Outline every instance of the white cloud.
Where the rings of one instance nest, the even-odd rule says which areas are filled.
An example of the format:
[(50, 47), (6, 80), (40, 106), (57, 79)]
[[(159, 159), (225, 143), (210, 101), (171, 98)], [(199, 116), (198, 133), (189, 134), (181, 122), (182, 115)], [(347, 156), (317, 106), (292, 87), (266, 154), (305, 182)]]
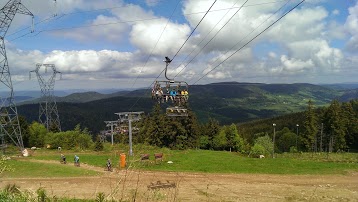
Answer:
[(335, 15), (339, 15), (340, 13), (340, 11), (336, 9), (332, 11), (332, 14)]
[(348, 50), (355, 52), (358, 51), (358, 1), (355, 6), (349, 8), (349, 15), (346, 20), (345, 25), (344, 25), (347, 31), (351, 36), (350, 40), (348, 41), (347, 46)]
[[(96, 82), (119, 79), (127, 81), (126, 85), (139, 75), (142, 83), (151, 83), (165, 65), (162, 61), (164, 56), (173, 56), (181, 46), (207, 10), (213, 2), (205, 0), (186, 0), (181, 4), (185, 19), (175, 17), (169, 21), (165, 16), (164, 12), (158, 12), (159, 8), (150, 7), (160, 1), (152, 0), (142, 1), (148, 5), (141, 7), (133, 3), (128, 4), (121, 0), (60, 0), (58, 4), (59, 13), (83, 11), (108, 7), (116, 7), (111, 10), (90, 12), (82, 22), (73, 26), (89, 26), (97, 24), (116, 23), (111, 25), (59, 31), (47, 37), (54, 37), (54, 46), (47, 44), (45, 48), (50, 52), (32, 51), (27, 47), (22, 50), (7, 44), (10, 67), (15, 67), (12, 71), (15, 80), (24, 79), (28, 75), (28, 71), (34, 69), (37, 62), (48, 63), (54, 63), (67, 81), (78, 80)], [(347, 49), (353, 52), (358, 50), (358, 4), (349, 9), (349, 15), (343, 26), (340, 19), (346, 13), (341, 10), (328, 11), (324, 0), (309, 0), (289, 14), (242, 50), (233, 56), (208, 75), (206, 82), (231, 80), (263, 82), (271, 81), (274, 77), (276, 82), (291, 80), (293, 73), (296, 82), (305, 82), (309, 75), (313, 78), (320, 73), (336, 75), (353, 68), (357, 58), (345, 56), (342, 50), (332, 47), (333, 41), (337, 47), (335, 39), (342, 42), (348, 38)], [(201, 76), (209, 71), (206, 67), (213, 67), (223, 60), (275, 20), (279, 14), (272, 18), (248, 37), (244, 38), (278, 9), (284, 2), (279, 1), (274, 3), (245, 7), (232, 19), (197, 57), (183, 71), (180, 79), (185, 80)], [(229, 0), (218, 1), (170, 66), (167, 76), (172, 77), (178, 73), (182, 68), (227, 21), (244, 1)], [(52, 1), (42, 0), (30, 0), (22, 2), (42, 19), (52, 14)], [(65, 27), (72, 26), (67, 22), (83, 15), (72, 14), (55, 21), (53, 27), (60, 25)], [(114, 50), (104, 50), (108, 44), (120, 47), (124, 44), (134, 52), (121, 52)], [(21, 25), (29, 25), (31, 19), (27, 16), (17, 17), (14, 29)], [(60, 46), (64, 50), (57, 50), (56, 41), (64, 42), (63, 38), (70, 39), (71, 46)], [(176, 67), (181, 59), (196, 47), (194, 54), (183, 63)], [(101, 44), (101, 48), (95, 47), (89, 50), (92, 44)], [(248, 3), (253, 4), (267, 3), (262, 0)], [(200, 45), (198, 44), (212, 30), (211, 34)], [(292, 6), (297, 2), (291, 1), (288, 5)], [(149, 53), (154, 53), (147, 62)], [(229, 10), (236, 2), (235, 9)], [(221, 18), (224, 19), (214, 28)], [(45, 25), (50, 28), (52, 22)], [(85, 45), (85, 49), (77, 45)]]
[(314, 67), (313, 61), (310, 59), (306, 61), (301, 61), (303, 60), (293, 58), (289, 59), (286, 55), (282, 55), (280, 59), (284, 67), (284, 70), (286, 70), (289, 72), (293, 71), (297, 72), (305, 69), (309, 69), (313, 67)]
[(107, 41), (113, 43), (120, 43), (126, 35), (129, 28), (127, 24), (121, 23), (119, 19), (115, 17), (111, 17), (100, 15), (99, 16), (83, 28), (57, 31), (51, 32), (56, 36), (71, 38), (83, 42), (90, 42), (94, 40), (98, 42), (99, 41)]
[(328, 25), (327, 30), (325, 33), (326, 36), (331, 39), (344, 39), (346, 37), (346, 33), (345, 30), (344, 25), (340, 24), (339, 23), (335, 21), (330, 21)]
[(328, 12), (322, 7), (316, 7), (312, 8), (300, 8), (293, 11), (284, 18), (271, 29), (266, 35), (267, 37), (264, 39), (269, 39), (280, 42), (290, 42), (302, 40), (313, 39), (319, 37), (323, 37), (324, 32), (325, 28), (325, 24), (324, 19), (328, 16)]
[(75, 79), (90, 80), (100, 80), (108, 78), (124, 79), (129, 78), (134, 78), (138, 77), (143, 78), (156, 76), (162, 70), (163, 66), (162, 64), (159, 65), (157, 61), (149, 61), (144, 67), (143, 59), (137, 59), (142, 57), (139, 53), (122, 52), (107, 50), (96, 51), (92, 50), (70, 51), (63, 51), (55, 50), (47, 54), (41, 52), (36, 50), (34, 51), (25, 51), (17, 49), (8, 49), (7, 52), (11, 72), (15, 82), (17, 78), (22, 80), (26, 77), (27, 79), (30, 71), (35, 69), (37, 63), (48, 64), (54, 64), (57, 70), (63, 73), (63, 78), (68, 80)]
[(276, 58), (277, 56), (278, 55), (274, 52), (271, 52), (271, 50), (268, 54), (268, 56), (272, 58)]
[(145, 0), (145, 2), (147, 5), (152, 7), (153, 6), (157, 5), (160, 1), (158, 0)]
[[(133, 44), (145, 53), (151, 53), (161, 55), (174, 55), (179, 49), (186, 39), (190, 32), (190, 29), (187, 25), (183, 24), (182, 25), (169, 22), (166, 26), (167, 20), (163, 19), (159, 20), (152, 21), (145, 23), (138, 23), (134, 25), (132, 30), (130, 34), (130, 39)], [(159, 38), (161, 33), (164, 28), (166, 28), (161, 38)]]
[(224, 79), (231, 78), (230, 72), (218, 71), (214, 71), (216, 72), (212, 72), (207, 75), (208, 78), (215, 79)]

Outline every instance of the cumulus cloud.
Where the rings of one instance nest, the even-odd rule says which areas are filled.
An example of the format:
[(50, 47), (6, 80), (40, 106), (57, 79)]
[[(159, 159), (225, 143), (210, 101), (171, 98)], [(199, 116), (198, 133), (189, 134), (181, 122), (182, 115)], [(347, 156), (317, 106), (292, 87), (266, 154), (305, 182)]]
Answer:
[[(265, 1), (250, 2), (244, 7), (225, 25), (230, 18), (244, 2), (233, 0), (220, 0), (215, 5), (171, 64), (167, 76), (172, 77), (181, 71), (180, 79), (187, 80), (198, 78), (220, 63), (224, 61), (217, 69), (208, 74), (206, 82), (232, 80), (244, 81), (267, 82), (274, 77), (276, 81), (286, 81), (294, 75), (297, 82), (305, 82), (308, 74), (313, 77), (317, 74), (322, 73), (336, 75), (348, 70), (357, 59), (353, 57), (347, 57), (342, 50), (332, 45), (335, 39), (345, 41), (348, 35), (347, 50), (354, 52), (358, 50), (358, 4), (349, 8), (349, 13), (344, 26), (337, 16), (341, 17), (346, 14), (341, 10), (328, 11), (322, 0), (308, 0), (243, 49), (227, 59), (232, 54), (281, 15), (283, 11), (269, 18), (275, 11), (288, 1), (248, 6), (261, 3)], [(168, 19), (154, 7), (157, 0), (145, 0), (147, 6), (143, 7), (120, 0), (106, 0), (102, 1), (92, 0), (64, 0), (58, 2), (58, 13), (83, 11), (108, 7), (114, 9), (93, 12), (75, 26), (89, 26), (82, 29), (70, 29), (51, 33), (54, 39), (65, 38), (75, 42), (76, 51), (69, 48), (62, 50), (54, 48), (45, 53), (40, 51), (26, 49), (22, 50), (7, 45), (10, 64), (16, 67), (13, 72), (15, 80), (23, 78), (23, 74), (34, 68), (36, 63), (54, 63), (67, 81), (79, 79), (96, 82), (120, 78), (130, 84), (130, 79), (141, 76), (140, 82), (152, 82), (165, 65), (162, 61), (164, 56), (173, 56), (181, 46), (207, 10), (213, 2), (205, 0), (186, 0), (181, 3), (183, 16), (179, 18)], [(29, 0), (29, 8), (44, 16), (52, 15), (52, 2), (43, 0)], [(113, 50), (106, 50), (106, 44), (121, 46), (123, 42), (131, 52), (124, 52)], [(59, 24), (76, 17), (71, 15), (60, 19)], [(101, 43), (101, 48), (89, 48), (93, 43)], [(182, 63), (182, 59), (192, 50), (193, 54)], [(186, 67), (188, 61), (199, 52), (195, 59)], [(297, 2), (290, 1), (287, 5), (292, 6)], [(93, 26), (106, 23), (110, 25), (102, 26)], [(28, 23), (30, 19), (17, 23)], [(85, 48), (76, 47), (84, 43)], [(204, 49), (204, 45), (211, 40), (209, 44)], [(22, 2), (27, 5), (27, 1)]]
[(325, 28), (325, 24), (324, 19), (328, 17), (328, 12), (323, 7), (319, 7), (307, 8), (300, 8), (293, 11), (284, 18), (272, 28), (266, 36), (269, 36), (265, 39), (270, 39), (274, 41), (283, 42), (288, 42), (304, 40), (320, 37), (323, 37)]
[(347, 31), (351, 36), (350, 39), (347, 44), (347, 49), (350, 51), (357, 52), (358, 50), (358, 1), (355, 6), (349, 8), (349, 16), (348, 16), (344, 25)]
[(340, 11), (336, 9), (332, 11), (332, 14), (335, 15), (339, 15), (340, 13)]
[(231, 76), (230, 72), (218, 71), (214, 72), (212, 72), (207, 75), (208, 78), (215, 79), (224, 79), (231, 78)]
[[(184, 42), (186, 37), (190, 34), (190, 28), (184, 24), (180, 25), (170, 22), (166, 25), (167, 21), (164, 19), (159, 19), (161, 20), (152, 21), (149, 23), (138, 23), (134, 25), (132, 30), (130, 34), (130, 39), (132, 43), (145, 53), (151, 53), (161, 55), (174, 55), (179, 49)], [(159, 38), (161, 30), (164, 30), (164, 25), (166, 28), (161, 38)]]
[(118, 18), (105, 16), (103, 15), (99, 15), (91, 22), (83, 28), (82, 26), (77, 29), (71, 30), (70, 31), (64, 30), (51, 32), (56, 36), (66, 37), (77, 40), (83, 42), (90, 42), (94, 40), (107, 41), (113, 43), (120, 43), (127, 33), (129, 28), (127, 24), (121, 23)]
[(46, 64), (54, 64), (58, 71), (62, 72), (64, 79), (72, 80), (73, 79), (96, 80), (102, 80), (107, 78), (120, 79), (134, 78), (138, 77), (142, 78), (155, 76), (161, 71), (162, 67), (155, 61), (150, 61), (144, 65), (143, 60), (137, 60), (142, 57), (136, 53), (126, 52), (122, 52), (107, 50), (96, 51), (92, 50), (70, 51), (63, 51), (55, 50), (47, 54), (40, 51), (27, 51), (16, 49), (8, 49), (7, 53), (12, 75), (15, 81), (19, 79), (23, 80), (28, 78), (29, 71), (34, 70), (37, 63)]
[(313, 67), (314, 67), (313, 61), (310, 59), (306, 61), (302, 61), (301, 59), (297, 59), (293, 58), (289, 59), (286, 55), (282, 55), (281, 58), (280, 58), (283, 65), (284, 69), (290, 72), (291, 71), (295, 71), (297, 72), (305, 69), (309, 69)]
[(159, 0), (145, 0), (146, 5), (150, 6), (154, 6), (158, 4), (159, 2)]

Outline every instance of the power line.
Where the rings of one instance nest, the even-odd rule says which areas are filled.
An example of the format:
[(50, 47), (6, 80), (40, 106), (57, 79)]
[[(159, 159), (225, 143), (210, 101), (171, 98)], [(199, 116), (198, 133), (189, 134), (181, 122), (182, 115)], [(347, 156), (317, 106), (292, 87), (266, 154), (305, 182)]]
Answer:
[[(229, 56), (212, 69), (205, 74), (201, 77), (195, 82), (194, 81), (193, 85), (195, 84), (214, 70), (230, 58), (234, 55), (239, 51), (243, 49), (244, 47), (250, 43), (259, 36), (266, 31), (280, 20), (285, 16), (296, 8), (304, 2), (306, 0), (303, 0), (291, 9), (285, 13), (279, 18), (254, 37), (237, 50), (234, 52)], [(276, 13), (283, 8), (288, 2), (286, 2), (286, 4), (285, 4), (281, 7), (274, 13), (268, 18), (260, 24), (260, 25), (247, 35), (241, 40), (232, 47), (232, 48), (236, 46), (244, 39), (259, 27)], [(227, 52), (225, 54), (229, 52), (227, 50)], [(217, 58), (216, 62), (218, 60)], [(205, 71), (204, 69), (203, 73)]]
[[(35, 23), (35, 25), (39, 24), (43, 22), (48, 21), (52, 19), (57, 18), (54, 20), (58, 20), (58, 19), (63, 17), (69, 15), (81, 14), (91, 12), (103, 11), (108, 10), (112, 10), (120, 8), (129, 7), (133, 5), (129, 4), (128, 5), (120, 6), (116, 6), (112, 7), (104, 8), (89, 10), (73, 12), (65, 13), (62, 14), (58, 17), (57, 15), (53, 15), (44, 19), (37, 23)], [(31, 28), (30, 26), (29, 26), (22, 29), (16, 31), (12, 33), (7, 35), (8, 36), (9, 36), (13, 35), (17, 33), (25, 30)], [(162, 1), (164, 0), (159, 0), (157, 1), (154, 2), (157, 3)]]

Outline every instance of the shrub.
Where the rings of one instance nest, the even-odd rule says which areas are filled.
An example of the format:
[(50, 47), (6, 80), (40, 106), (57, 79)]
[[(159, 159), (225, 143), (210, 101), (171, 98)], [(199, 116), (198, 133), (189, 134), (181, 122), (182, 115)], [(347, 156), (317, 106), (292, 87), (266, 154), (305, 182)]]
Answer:
[(251, 148), (251, 153), (253, 156), (254, 157), (259, 157), (261, 155), (266, 155), (265, 148), (261, 145), (257, 143)]
[(97, 135), (95, 144), (94, 149), (96, 151), (103, 151), (104, 147), (103, 142), (101, 140), (99, 135)]

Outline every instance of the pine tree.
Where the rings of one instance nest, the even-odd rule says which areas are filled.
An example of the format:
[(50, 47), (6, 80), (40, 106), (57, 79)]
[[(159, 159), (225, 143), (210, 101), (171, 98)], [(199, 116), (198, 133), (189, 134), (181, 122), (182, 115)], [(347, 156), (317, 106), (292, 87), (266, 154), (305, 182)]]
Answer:
[(339, 102), (337, 100), (333, 100), (331, 104), (326, 110), (324, 114), (324, 121), (325, 129), (327, 132), (329, 138), (330, 150), (333, 148), (337, 151), (346, 148), (345, 133), (346, 135), (346, 119), (344, 118), (344, 114), (342, 113), (342, 109)]
[(98, 134), (96, 137), (96, 140), (94, 148), (95, 151), (103, 151), (104, 147), (103, 142), (102, 142), (100, 137)]
[(307, 109), (305, 112), (305, 117), (304, 126), (303, 126), (305, 131), (303, 134), (302, 141), (304, 145), (308, 151), (313, 151), (313, 147), (316, 139), (316, 135), (318, 131), (318, 119), (316, 113), (314, 109), (313, 102), (310, 100), (309, 99)]
[(199, 142), (200, 132), (199, 126), (196, 115), (190, 110), (188, 110), (188, 117), (185, 118), (180, 120), (180, 121), (182, 125), (185, 129), (186, 139), (184, 148), (195, 148), (199, 146)]
[[(204, 149), (214, 149), (214, 142), (213, 144), (214, 137), (218, 135), (220, 131), (220, 126), (218, 121), (214, 119), (210, 118), (208, 122), (208, 123), (202, 125), (201, 128), (202, 133), (200, 138), (202, 142), (204, 139), (207, 140), (207, 144)], [(201, 146), (203, 146), (202, 144)]]
[(342, 104), (343, 115), (344, 119), (344, 123), (346, 131), (346, 135), (345, 140), (346, 138), (347, 147), (349, 148), (353, 146), (354, 148), (354, 144), (358, 139), (358, 114), (354, 111), (353, 106), (353, 101), (350, 102)]
[(163, 125), (165, 120), (163, 120), (163, 116), (161, 114), (161, 109), (159, 105), (160, 104), (158, 104), (154, 106), (151, 115), (150, 113), (150, 117), (147, 121), (146, 126), (147, 128), (145, 138), (146, 136), (146, 140), (145, 141), (151, 145), (153, 145), (161, 147), (163, 146), (162, 139), (161, 137), (163, 132)]
[(243, 150), (244, 146), (244, 142), (243, 138), (239, 135), (237, 127), (235, 124), (231, 124), (231, 125), (227, 127), (226, 131), (227, 146), (226, 144), (227, 150), (239, 151)]

